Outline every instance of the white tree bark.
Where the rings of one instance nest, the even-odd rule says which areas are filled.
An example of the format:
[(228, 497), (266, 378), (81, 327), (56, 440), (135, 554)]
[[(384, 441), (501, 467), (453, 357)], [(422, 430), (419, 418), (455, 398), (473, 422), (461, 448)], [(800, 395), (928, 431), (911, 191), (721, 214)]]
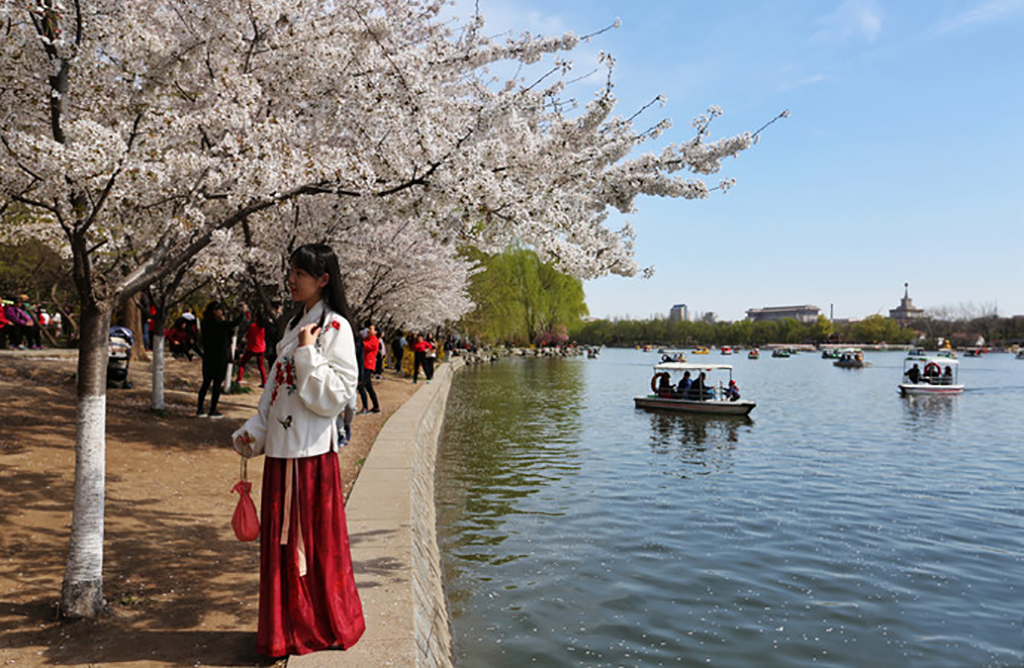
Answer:
[(94, 617), (104, 609), (102, 576), (105, 497), (105, 428), (107, 347), (105, 343), (109, 329), (110, 315), (108, 310), (84, 308), (82, 318), (82, 338), (79, 351), (76, 453), (73, 512), (69, 552), (61, 598), (61, 613), (68, 618)]
[(152, 381), (151, 410), (156, 411), (165, 410), (164, 381), (165, 360), (164, 347), (164, 337), (162, 325), (158, 331), (154, 331), (152, 337)]
[(229, 362), (227, 366), (226, 376), (222, 384), (222, 391), (225, 393), (231, 393), (233, 378), (235, 374), (235, 366), (233, 362), (236, 356), (238, 340), (237, 331), (234, 331), (231, 337), (229, 349)]

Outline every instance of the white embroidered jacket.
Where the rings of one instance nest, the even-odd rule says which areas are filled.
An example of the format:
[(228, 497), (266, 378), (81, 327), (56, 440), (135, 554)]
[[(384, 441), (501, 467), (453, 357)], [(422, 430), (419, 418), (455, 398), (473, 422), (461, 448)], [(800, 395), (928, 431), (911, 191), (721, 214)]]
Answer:
[(299, 330), (307, 324), (319, 322), (326, 305), (322, 300), (302, 317), (295, 327), (287, 329), (277, 347), (277, 358), (260, 400), (257, 413), (231, 436), (235, 450), (244, 455), (245, 448), (239, 439), (244, 433), (252, 437), (250, 457), (262, 454), (277, 458), (298, 458), (316, 456), (335, 449), (337, 444), (336, 418), (356, 393), (358, 369), (353, 335), (349, 324), (342, 316), (328, 309), (321, 332), (313, 345), (298, 347)]

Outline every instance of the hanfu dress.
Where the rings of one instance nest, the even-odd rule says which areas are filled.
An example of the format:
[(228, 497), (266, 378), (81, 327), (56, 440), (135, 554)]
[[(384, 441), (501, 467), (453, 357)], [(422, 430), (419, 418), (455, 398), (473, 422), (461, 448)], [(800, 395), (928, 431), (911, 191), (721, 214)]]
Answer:
[[(272, 657), (354, 646), (366, 627), (355, 583), (344, 510), (344, 500), (337, 455), (338, 441), (335, 419), (356, 393), (357, 365), (353, 335), (349, 323), (321, 301), (285, 332), (277, 348), (277, 357), (256, 412), (232, 437), (237, 451), (246, 451), (239, 437), (246, 433), (251, 437), (251, 455), (265, 454), (261, 511), (260, 593), (257, 650)], [(298, 347), (298, 330), (310, 323), (322, 324), (315, 344)]]

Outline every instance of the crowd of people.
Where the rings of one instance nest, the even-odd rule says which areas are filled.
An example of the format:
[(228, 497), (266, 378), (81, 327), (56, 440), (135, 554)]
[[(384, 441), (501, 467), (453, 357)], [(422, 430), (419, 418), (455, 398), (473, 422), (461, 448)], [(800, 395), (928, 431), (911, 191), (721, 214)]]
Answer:
[(2, 301), (3, 305), (0, 309), (0, 348), (24, 350), (29, 349), (37, 350), (44, 348), (43, 337), (44, 332), (48, 333), (48, 338), (55, 339), (63, 334), (64, 318), (59, 310), (54, 309), (52, 313), (44, 306), (31, 304), (27, 295), (21, 294)]
[[(277, 325), (281, 318), (281, 306), (269, 315), (261, 311), (251, 312), (244, 303), (232, 319), (226, 318), (226, 304), (213, 300), (206, 307), (200, 320), (189, 307), (183, 310), (165, 331), (165, 338), (169, 351), (174, 357), (190, 361), (197, 357), (202, 360), (203, 380), (199, 392), (196, 415), (200, 417), (222, 418), (217, 408), (227, 373), (228, 362), (233, 361), (237, 368), (231, 382), (241, 385), (244, 381), (247, 368), (253, 361), (259, 372), (259, 388), (265, 388), (274, 369), (278, 342)], [(347, 444), (351, 437), (351, 426), (355, 415), (377, 414), (382, 412), (374, 381), (382, 381), (386, 369), (411, 377), (413, 383), (418, 383), (421, 377), (428, 383), (432, 381), (439, 350), (467, 347), (459, 337), (451, 337), (440, 347), (431, 333), (396, 330), (387, 346), (375, 323), (365, 322), (359, 330), (354, 332), (354, 348), (358, 366), (356, 392), (349, 405), (345, 406), (337, 419), (338, 438), (341, 445)], [(238, 341), (233, 356), (229, 349), (232, 336), (238, 332)], [(210, 398), (209, 409), (204, 408), (207, 394)], [(145, 326), (148, 331), (152, 326), (152, 316)]]

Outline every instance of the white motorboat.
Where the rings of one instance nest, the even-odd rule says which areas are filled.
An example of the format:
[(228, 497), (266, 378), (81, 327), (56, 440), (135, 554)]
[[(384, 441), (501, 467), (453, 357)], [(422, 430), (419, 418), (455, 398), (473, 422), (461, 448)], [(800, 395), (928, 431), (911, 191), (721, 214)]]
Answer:
[(902, 381), (899, 385), (899, 391), (904, 396), (927, 395), (950, 395), (963, 393), (965, 386), (959, 382), (959, 360), (951, 357), (931, 357), (923, 355), (908, 355), (904, 361)]
[[(741, 399), (736, 385), (732, 377), (732, 364), (702, 364), (669, 361), (654, 366), (654, 375), (651, 380), (651, 394), (634, 398), (635, 406), (639, 408), (717, 415), (748, 415), (757, 403)], [(686, 389), (680, 389), (679, 382), (689, 372), (692, 384)], [(716, 384), (707, 378), (708, 373), (715, 373), (722, 379)]]

